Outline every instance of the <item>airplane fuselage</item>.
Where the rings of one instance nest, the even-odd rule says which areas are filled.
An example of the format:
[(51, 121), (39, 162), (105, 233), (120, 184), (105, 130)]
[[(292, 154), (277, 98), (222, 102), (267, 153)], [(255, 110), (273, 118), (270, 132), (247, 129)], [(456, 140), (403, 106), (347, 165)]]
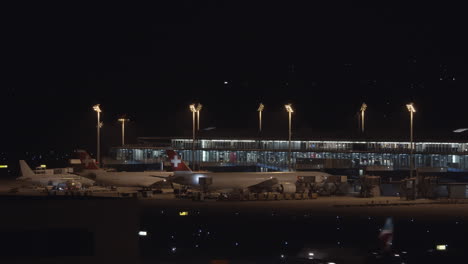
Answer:
[(200, 178), (211, 178), (209, 184), (204, 187), (208, 190), (211, 191), (227, 189), (245, 189), (257, 185), (268, 182), (273, 180), (279, 184), (295, 184), (299, 177), (312, 176), (318, 177), (322, 180), (329, 176), (329, 174), (321, 172), (220, 172), (222, 173), (214, 172), (176, 172), (173, 181), (179, 184), (186, 185), (196, 188), (201, 188), (200, 182)]
[(105, 185), (124, 187), (149, 187), (155, 184), (164, 180), (164, 179), (160, 177), (166, 177), (174, 174), (170, 172), (109, 172), (98, 170), (95, 171), (91, 170), (87, 170), (81, 175), (95, 179), (96, 182), (100, 184)]

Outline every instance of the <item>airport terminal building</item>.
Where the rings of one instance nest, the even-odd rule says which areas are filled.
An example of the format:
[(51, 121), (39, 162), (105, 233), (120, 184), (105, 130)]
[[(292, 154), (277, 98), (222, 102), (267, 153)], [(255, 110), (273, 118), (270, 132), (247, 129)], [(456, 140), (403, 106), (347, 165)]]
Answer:
[[(170, 164), (166, 161), (165, 148), (172, 148), (177, 151), (188, 164), (195, 162), (197, 168), (229, 167), (233, 170), (242, 167), (255, 167), (258, 171), (271, 170), (287, 170), (289, 144), (287, 140), (268, 139), (202, 138), (196, 139), (194, 146), (191, 138), (153, 137), (140, 137), (139, 144), (114, 147), (110, 150), (110, 158), (106, 161), (110, 165), (137, 164), (144, 165), (148, 168)], [(291, 140), (291, 168), (299, 170), (341, 169), (362, 169), (380, 171), (408, 171), (410, 167), (410, 142), (398, 141), (341, 140), (295, 140)], [(468, 141), (460, 141), (458, 142), (416, 142), (414, 152), (414, 168), (432, 168), (437, 171), (448, 172), (468, 172)], [(192, 161), (192, 149), (195, 149), (195, 161)]]

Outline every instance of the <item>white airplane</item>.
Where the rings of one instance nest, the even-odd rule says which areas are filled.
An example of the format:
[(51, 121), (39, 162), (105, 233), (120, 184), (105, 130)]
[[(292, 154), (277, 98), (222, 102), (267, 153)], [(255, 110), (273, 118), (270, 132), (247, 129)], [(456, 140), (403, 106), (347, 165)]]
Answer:
[(83, 186), (90, 186), (94, 184), (94, 181), (87, 178), (72, 174), (36, 174), (27, 164), (23, 159), (19, 161), (20, 164), (21, 176), (17, 178), (17, 180), (26, 181), (43, 186), (51, 186), (67, 188), (80, 188)]
[(106, 171), (98, 167), (95, 162), (86, 151), (82, 150), (78, 150), (79, 157), (84, 168), (81, 172), (78, 172), (79, 175), (95, 180), (99, 184), (112, 186), (123, 187), (141, 187), (148, 188), (153, 186), (156, 184), (166, 181), (166, 178), (174, 174), (171, 172), (116, 172)]
[(297, 190), (296, 182), (311, 180), (314, 182), (322, 182), (332, 175), (322, 172), (309, 171), (307, 172), (193, 172), (181, 159), (174, 150), (167, 150), (167, 154), (171, 163), (174, 172), (174, 176), (168, 178), (169, 181), (199, 189), (204, 189), (205, 191), (232, 192), (249, 192), (278, 191), (284, 193), (295, 193)]

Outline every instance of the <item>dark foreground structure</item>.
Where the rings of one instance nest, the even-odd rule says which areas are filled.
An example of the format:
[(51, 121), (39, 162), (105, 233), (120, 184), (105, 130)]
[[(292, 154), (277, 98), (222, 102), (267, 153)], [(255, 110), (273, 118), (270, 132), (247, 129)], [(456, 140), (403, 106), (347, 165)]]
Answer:
[[(368, 199), (351, 198), (263, 202), (196, 202), (172, 199), (109, 199), (77, 199), (15, 198), (1, 197), (0, 205), (5, 212), (0, 219), (1, 248), (0, 259), (2, 263), (248, 263), (443, 263), (450, 261), (463, 264), (466, 255), (466, 238), (468, 227), (467, 204), (417, 204), (377, 206)], [(394, 220), (394, 235), (392, 250), (383, 252), (378, 237), (388, 216)], [(355, 205), (368, 205), (353, 207), (341, 207), (336, 205), (350, 202)], [(436, 250), (438, 245), (444, 245), (445, 251)]]

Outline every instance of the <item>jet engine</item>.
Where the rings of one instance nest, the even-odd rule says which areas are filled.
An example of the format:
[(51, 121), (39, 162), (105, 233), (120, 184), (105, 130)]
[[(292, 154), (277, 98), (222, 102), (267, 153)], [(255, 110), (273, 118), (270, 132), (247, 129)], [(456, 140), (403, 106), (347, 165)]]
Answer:
[(296, 191), (296, 185), (294, 184), (281, 184), (281, 192), (284, 193), (295, 193)]

